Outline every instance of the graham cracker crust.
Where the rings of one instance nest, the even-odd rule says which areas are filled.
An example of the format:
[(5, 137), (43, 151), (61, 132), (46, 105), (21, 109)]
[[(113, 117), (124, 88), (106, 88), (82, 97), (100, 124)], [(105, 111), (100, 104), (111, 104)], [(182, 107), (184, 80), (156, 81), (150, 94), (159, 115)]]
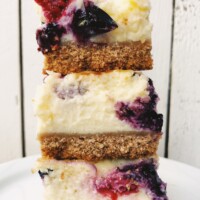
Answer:
[(133, 42), (120, 42), (107, 44), (97, 43), (78, 44), (69, 42), (60, 47), (59, 49), (46, 54), (45, 55), (45, 59), (43, 72), (46, 73), (46, 70), (53, 71), (65, 75), (71, 73), (76, 73), (84, 71), (105, 72), (107, 71), (120, 69), (125, 70), (132, 70), (136, 71), (141, 70), (148, 70), (152, 69), (153, 62), (151, 55), (151, 42), (147, 41), (143, 43), (141, 42)]
[(133, 132), (129, 133), (105, 134), (79, 135), (75, 135), (53, 134), (48, 134), (40, 135), (39, 139), (41, 143), (42, 156), (49, 159), (65, 160), (66, 159), (71, 160), (75, 159), (79, 159), (89, 161), (99, 161), (105, 159), (138, 159), (155, 155), (158, 147), (159, 140), (162, 134), (160, 133), (150, 133)]

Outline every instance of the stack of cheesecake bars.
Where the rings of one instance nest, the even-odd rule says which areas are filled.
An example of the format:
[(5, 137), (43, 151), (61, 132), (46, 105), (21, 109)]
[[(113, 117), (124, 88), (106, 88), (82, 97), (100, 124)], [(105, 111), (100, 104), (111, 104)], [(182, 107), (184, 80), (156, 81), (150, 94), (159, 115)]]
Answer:
[(43, 83), (38, 89), (35, 99), (35, 112), (38, 119), (38, 136), (41, 146), (42, 157), (38, 160), (35, 168), (43, 181), (45, 189), (44, 195), (46, 200), (167, 200), (166, 191), (166, 184), (162, 182), (157, 173), (158, 162), (157, 149), (162, 133), (163, 117), (156, 109), (159, 98), (155, 90), (152, 80), (144, 75), (141, 71), (152, 69), (151, 44), (151, 34), (152, 26), (149, 21), (150, 5), (149, 0), (35, 0), (42, 24), (37, 31), (36, 36), (39, 51), (43, 53), (45, 58), (43, 72), (45, 76)]

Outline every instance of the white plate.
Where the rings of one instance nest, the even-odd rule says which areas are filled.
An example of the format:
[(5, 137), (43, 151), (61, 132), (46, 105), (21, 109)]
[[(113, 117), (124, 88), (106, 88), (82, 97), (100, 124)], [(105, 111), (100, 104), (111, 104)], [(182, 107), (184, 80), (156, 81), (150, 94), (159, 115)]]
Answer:
[[(34, 166), (37, 156), (33, 156), (18, 160), (12, 161), (8, 163), (0, 165), (0, 200), (43, 200), (42, 196), (43, 190), (42, 182), (37, 174), (32, 174), (30, 169)], [(161, 178), (168, 184), (168, 192), (169, 200), (200, 200), (200, 170), (184, 164), (173, 161), (167, 159), (161, 158), (160, 163), (159, 173)]]

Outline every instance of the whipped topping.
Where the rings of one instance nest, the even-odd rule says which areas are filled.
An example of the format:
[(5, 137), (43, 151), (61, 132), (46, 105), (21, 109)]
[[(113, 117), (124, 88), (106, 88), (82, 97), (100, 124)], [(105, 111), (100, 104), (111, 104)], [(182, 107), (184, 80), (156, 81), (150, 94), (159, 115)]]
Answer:
[(148, 83), (149, 79), (141, 73), (135, 73), (131, 70), (125, 71), (116, 70), (110, 72), (97, 74), (89, 73), (70, 74), (62, 78), (60, 74), (49, 72), (49, 76), (47, 76), (43, 85), (38, 88), (35, 100), (35, 112), (38, 118), (38, 134), (54, 134), (58, 133), (67, 134), (85, 134), (108, 133), (116, 133), (122, 131), (138, 131), (124, 121), (120, 120), (116, 115), (115, 106), (118, 101), (131, 102), (139, 98), (149, 98)]

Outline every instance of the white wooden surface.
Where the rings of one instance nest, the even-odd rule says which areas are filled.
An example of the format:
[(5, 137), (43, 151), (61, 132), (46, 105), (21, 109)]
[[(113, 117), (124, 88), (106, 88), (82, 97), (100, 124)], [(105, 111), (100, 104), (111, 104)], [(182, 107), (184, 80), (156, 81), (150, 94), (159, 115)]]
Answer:
[(171, 105), (170, 137), (169, 154), (170, 158), (178, 160), (200, 167), (200, 94), (200, 1), (198, 0), (185, 1), (181, 0), (177, 0), (176, 2), (174, 31), (173, 66), (172, 94)]
[(43, 65), (43, 58), (42, 54), (37, 51), (37, 46), (35, 36), (36, 30), (40, 25), (40, 20), (36, 13), (34, 2), (34, 0), (22, 0), (22, 14), (23, 36), (23, 58), (24, 80), (24, 85), (25, 83), (24, 92), (24, 97), (25, 119), (25, 143), (26, 155), (30, 155), (35, 154), (39, 152), (39, 145), (36, 139), (36, 118), (34, 117), (33, 106), (33, 101), (36, 89), (39, 84), (42, 84), (43, 78), (41, 74)]
[[(21, 143), (21, 135), (20, 98), (20, 86), (19, 71), (20, 67), (19, 62), (19, 30), (18, 7), (18, 0), (14, 0), (7, 3), (6, 1), (2, 1), (0, 4), (0, 53), (1, 68), (0, 79), (0, 93), (1, 91), (0, 100), (0, 161), (3, 162), (12, 159), (17, 158), (22, 156)], [(7, 14), (9, 10), (9, 16)]]
[(163, 131), (164, 133), (162, 141), (160, 143), (159, 151), (159, 155), (163, 156), (165, 151), (165, 141), (167, 125), (167, 120), (168, 88), (169, 81), (170, 63), (171, 38), (172, 12), (173, 9), (172, 4), (172, 0), (151, 0), (152, 7), (151, 20), (154, 26), (153, 31), (152, 37), (153, 41), (153, 47), (154, 69), (148, 73), (154, 82), (155, 87), (158, 94), (159, 94), (160, 100), (158, 107), (159, 112), (163, 113), (164, 117), (164, 122)]
[[(174, 31), (172, 36), (173, 0), (151, 0), (152, 4), (152, 9), (151, 20), (154, 24), (153, 37), (153, 42), (154, 70), (151, 72), (146, 72), (153, 80), (161, 100), (159, 104), (159, 111), (163, 113), (165, 122), (163, 128), (164, 136), (159, 149), (159, 154), (164, 156), (165, 148), (165, 137), (168, 133), (166, 133), (169, 127), (169, 157), (178, 160), (200, 167), (200, 158), (198, 155), (200, 152), (200, 123), (198, 122), (200, 118), (200, 91), (198, 85), (198, 81), (200, 81), (200, 66), (198, 66), (200, 55), (200, 48), (199, 43), (200, 39), (200, 1), (196, 0), (187, 1), (179, 0), (175, 1)], [(18, 15), (18, 0), (13, 0), (11, 3), (0, 6), (0, 15), (1, 19), (6, 19), (0, 21), (1, 27), (5, 27), (7, 24), (12, 25), (0, 32), (0, 41), (2, 45), (0, 47), (0, 57), (4, 64), (2, 68), (4, 73), (0, 74), (0, 88), (3, 95), (0, 99), (0, 106), (1, 110), (0, 115), (0, 144), (2, 149), (0, 152), (0, 162), (16, 158), (22, 155), (21, 131), (20, 104), (20, 98), (19, 49), (19, 43), (18, 36), (19, 32)], [(23, 63), (24, 99), (24, 111), (25, 151), (26, 155), (31, 155), (39, 152), (39, 146), (36, 140), (36, 120), (33, 114), (33, 105), (32, 100), (34, 97), (36, 86), (42, 83), (42, 77), (41, 72), (43, 60), (42, 55), (36, 51), (37, 47), (35, 39), (35, 31), (40, 23), (34, 9), (33, 0), (21, 0), (22, 15)], [(169, 87), (170, 69), (172, 66), (172, 84), (170, 89)], [(168, 113), (170, 109), (170, 119), (168, 124), (167, 118)], [(171, 98), (168, 103), (168, 94), (171, 94)], [(12, 11), (7, 16), (7, 9)], [(11, 35), (10, 30), (17, 33)], [(4, 37), (9, 38), (10, 42), (4, 39)], [(6, 47), (9, 51), (4, 51)], [(12, 59), (9, 58), (12, 53)], [(12, 73), (7, 73), (12, 70)]]

